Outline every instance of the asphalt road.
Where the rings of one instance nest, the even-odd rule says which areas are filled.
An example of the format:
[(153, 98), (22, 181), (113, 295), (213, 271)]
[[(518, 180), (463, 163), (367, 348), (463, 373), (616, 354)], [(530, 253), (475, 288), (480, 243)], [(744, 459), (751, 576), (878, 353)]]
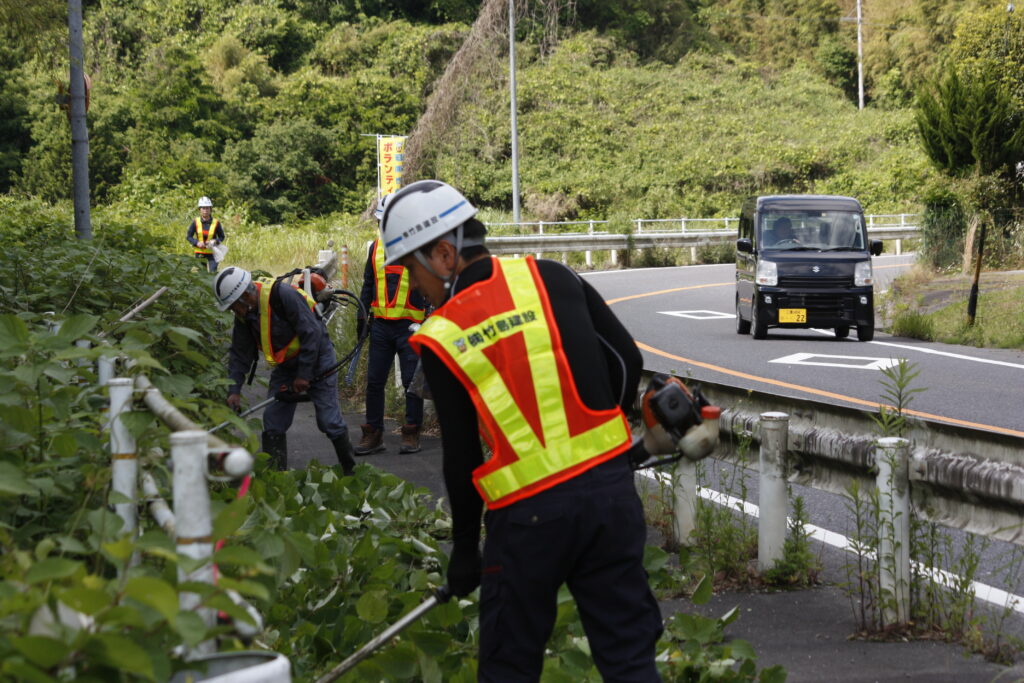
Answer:
[[(603, 294), (644, 351), (645, 368), (689, 377), (866, 409), (879, 403), (883, 389), (879, 369), (906, 358), (920, 373), (911, 386), (925, 390), (915, 395), (909, 411), (917, 416), (1024, 437), (1024, 353), (1018, 351), (954, 346), (896, 337), (878, 331), (873, 342), (858, 342), (855, 335), (837, 340), (831, 330), (769, 330), (767, 339), (759, 341), (735, 331), (734, 298), (735, 269), (729, 265), (611, 271), (587, 274), (587, 280)], [(912, 265), (913, 255), (875, 257), (876, 291), (887, 287), (893, 276)]]
[[(926, 389), (914, 396), (910, 412), (921, 417), (1024, 437), (1024, 352), (947, 345), (891, 336), (877, 330), (873, 342), (858, 342), (855, 335), (839, 341), (830, 330), (769, 330), (767, 340), (736, 334), (734, 310), (735, 270), (732, 264), (594, 272), (584, 276), (601, 292), (642, 348), (646, 369), (794, 397), (870, 409), (882, 400), (881, 368), (901, 357), (915, 364), (920, 373), (911, 386)], [(854, 523), (843, 497), (795, 485), (792, 494), (804, 497), (812, 524), (847, 537), (856, 532)], [(1014, 593), (1024, 594), (1024, 581), (1004, 570), (1017, 547), (994, 541), (984, 549), (975, 579)], [(708, 464), (706, 486), (736, 496), (743, 478), (750, 502), (757, 502), (757, 473), (735, 471), (731, 466), (714, 461)], [(874, 259), (876, 294), (887, 288), (895, 275), (913, 265), (914, 255), (882, 256)], [(963, 532), (948, 530), (954, 549), (941, 568), (957, 571), (957, 558), (971, 538)]]

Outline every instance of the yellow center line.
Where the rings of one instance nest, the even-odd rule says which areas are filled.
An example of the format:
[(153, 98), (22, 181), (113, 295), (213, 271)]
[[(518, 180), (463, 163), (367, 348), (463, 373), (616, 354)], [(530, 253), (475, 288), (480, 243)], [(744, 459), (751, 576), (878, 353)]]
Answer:
[(728, 286), (736, 284), (732, 281), (723, 283), (714, 283), (688, 286), (650, 292), (622, 297), (606, 300), (606, 304), (610, 305), (624, 301), (677, 292), (681, 291), (715, 287)]
[[(638, 348), (666, 358), (740, 378), (823, 397), (876, 409), (882, 407), (893, 408), (884, 404), (814, 388), (750, 374), (715, 365), (678, 356), (637, 341)], [(1024, 431), (1021, 431), (908, 409), (904, 409), (904, 414), (963, 426), (991, 431), (1018, 437), (1024, 437)]]

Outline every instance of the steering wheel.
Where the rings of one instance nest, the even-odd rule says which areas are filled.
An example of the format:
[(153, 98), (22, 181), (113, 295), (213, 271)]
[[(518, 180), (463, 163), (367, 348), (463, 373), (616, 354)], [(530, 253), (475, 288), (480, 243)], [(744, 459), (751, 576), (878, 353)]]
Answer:
[(781, 239), (776, 242), (773, 246), (781, 246), (785, 245), (800, 246), (801, 242), (795, 238), (787, 238), (785, 239)]

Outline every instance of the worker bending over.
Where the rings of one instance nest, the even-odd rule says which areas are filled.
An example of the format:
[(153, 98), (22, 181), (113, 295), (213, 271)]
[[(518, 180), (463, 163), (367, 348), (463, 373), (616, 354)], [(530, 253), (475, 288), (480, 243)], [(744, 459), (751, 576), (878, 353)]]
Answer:
[[(283, 388), (293, 395), (308, 394), (313, 404), (318, 428), (330, 439), (345, 474), (351, 474), (355, 465), (347, 426), (341, 413), (338, 400), (335, 351), (325, 325), (315, 312), (315, 302), (303, 291), (280, 281), (254, 281), (248, 271), (233, 266), (227, 268), (214, 279), (214, 291), (219, 310), (231, 310), (235, 316), (229, 359), (228, 373), (232, 382), (228, 391), (227, 404), (236, 411), (240, 408), (242, 383), (257, 361), (260, 350), (272, 370), (267, 397), (276, 396)], [(296, 402), (278, 400), (270, 404), (263, 413), (262, 447), (277, 468), (283, 470), (287, 468), (287, 448), (286, 433), (292, 423)]]
[[(537, 681), (541, 674), (546, 643), (556, 620), (558, 588), (565, 582), (575, 598), (595, 663), (605, 681), (658, 681), (654, 649), (663, 624), (642, 563), (647, 528), (629, 461), (632, 441), (624, 410), (636, 395), (643, 361), (634, 341), (597, 292), (571, 269), (550, 260), (492, 258), (484, 244), (486, 227), (474, 218), (477, 210), (454, 187), (427, 179), (402, 188), (388, 201), (380, 227), (388, 264), (402, 264), (428, 303), (438, 307), (410, 340), (420, 357), (436, 406), (442, 434), (444, 476), (452, 510), (454, 543), (446, 577), (454, 595), (466, 595), (480, 585), (480, 643), (478, 676), (481, 681)], [(482, 556), (479, 549), (482, 506), (487, 531)], [(492, 454), (485, 464), (479, 436), (488, 441)]]

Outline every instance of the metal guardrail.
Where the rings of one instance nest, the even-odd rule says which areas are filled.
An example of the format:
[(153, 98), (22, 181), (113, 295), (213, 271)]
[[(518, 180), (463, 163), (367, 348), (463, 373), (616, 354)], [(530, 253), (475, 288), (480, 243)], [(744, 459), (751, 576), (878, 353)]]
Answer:
[[(536, 234), (499, 234), (503, 231), (492, 231), (487, 240), (489, 250), (496, 254), (533, 253), (566, 253), (600, 251), (613, 251), (654, 248), (696, 248), (707, 245), (731, 243), (737, 236), (737, 218), (728, 217), (715, 219), (693, 218), (665, 219), (633, 219), (634, 230), (631, 234), (613, 233), (592, 230), (592, 225), (604, 225), (608, 221), (593, 221), (552, 223), (488, 224), (489, 232), (492, 227), (523, 226), (539, 226)], [(869, 238), (897, 241), (896, 254), (901, 253), (901, 240), (918, 237), (920, 231), (915, 214), (866, 215)], [(588, 232), (541, 232), (544, 226), (587, 226)], [(652, 228), (648, 225), (672, 227), (671, 231), (665, 228)]]
[[(928, 521), (1024, 546), (1024, 439), (1010, 435), (919, 419), (910, 419), (906, 438), (910, 441), (908, 483), (915, 514)], [(842, 495), (855, 479), (872, 486), (876, 479), (875, 451), (879, 437), (870, 415), (863, 410), (803, 399), (798, 399), (701, 380), (694, 380), (709, 401), (723, 408), (720, 424), (720, 447), (714, 456), (739, 463), (739, 434), (751, 439), (752, 453), (761, 443), (761, 415), (768, 412), (786, 412), (790, 417), (785, 476), (786, 480)], [(742, 459), (744, 465), (758, 469), (756, 456), (752, 462)]]

